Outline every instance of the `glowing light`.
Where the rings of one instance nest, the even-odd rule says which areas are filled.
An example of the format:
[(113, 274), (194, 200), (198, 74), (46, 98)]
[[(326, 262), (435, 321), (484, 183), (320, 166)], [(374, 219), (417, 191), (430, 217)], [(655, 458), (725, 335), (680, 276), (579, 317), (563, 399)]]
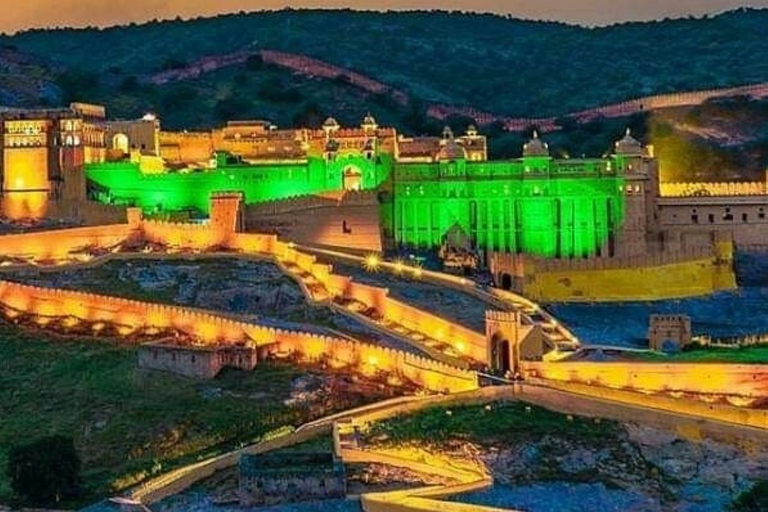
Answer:
[(462, 354), (466, 352), (466, 345), (464, 342), (460, 341), (457, 341), (455, 345), (456, 350)]
[(128, 326), (120, 326), (118, 329), (118, 333), (122, 336), (127, 336), (134, 332), (135, 328)]
[(363, 264), (364, 268), (370, 272), (374, 272), (379, 270), (381, 264), (381, 258), (376, 254), (371, 254), (365, 257)]
[(368, 361), (367, 361), (370, 366), (374, 367), (378, 366), (379, 361), (377, 357), (372, 355), (368, 357)]
[(399, 275), (403, 273), (405, 270), (406, 266), (403, 260), (399, 259), (394, 261), (393, 268), (394, 272)]
[(66, 328), (70, 328), (74, 327), (80, 323), (79, 319), (75, 317), (67, 317), (62, 323), (62, 325)]
[(423, 270), (422, 268), (417, 266), (412, 268), (412, 277), (415, 279), (421, 279), (423, 276)]

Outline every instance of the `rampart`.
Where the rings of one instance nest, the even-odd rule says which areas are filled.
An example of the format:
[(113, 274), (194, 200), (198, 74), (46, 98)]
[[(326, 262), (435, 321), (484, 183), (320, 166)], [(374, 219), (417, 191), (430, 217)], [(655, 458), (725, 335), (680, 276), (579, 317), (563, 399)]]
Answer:
[(489, 267), (497, 284), (506, 289), (512, 289), (535, 301), (608, 301), (653, 300), (703, 295), (722, 290), (736, 289), (736, 282), (733, 267), (733, 245), (726, 242), (719, 242), (715, 246), (695, 247), (627, 257), (576, 259), (548, 259), (505, 253), (492, 253), (489, 257)]
[(755, 364), (686, 363), (633, 362), (523, 362), (525, 376), (551, 381), (577, 383), (610, 388), (631, 390), (649, 393), (687, 393), (729, 397), (737, 402), (742, 399), (761, 399), (768, 396), (768, 366)]
[(250, 205), (245, 208), (245, 223), (248, 230), (253, 231), (277, 233), (280, 237), (304, 244), (333, 247), (341, 247), (354, 250), (378, 252), (382, 250), (380, 208), (375, 191), (353, 191), (344, 193), (339, 197), (307, 196)]
[(135, 232), (135, 227), (128, 224), (115, 224), (103, 226), (76, 228), (7, 235), (0, 237), (0, 256), (8, 258), (18, 258), (38, 260), (47, 260), (64, 259), (71, 254), (91, 248), (111, 248), (125, 241)]
[(763, 181), (743, 182), (678, 182), (660, 183), (660, 193), (661, 197), (689, 197), (712, 196), (719, 197), (742, 196), (764, 196), (768, 195), (768, 180)]
[(0, 302), (5, 308), (46, 318), (74, 318), (91, 323), (106, 322), (135, 331), (151, 328), (160, 329), (173, 329), (199, 339), (204, 344), (234, 344), (248, 339), (258, 346), (272, 345), (272, 352), (276, 354), (297, 354), (303, 361), (317, 361), (324, 360), (337, 367), (354, 366), (369, 375), (381, 373), (405, 378), (431, 391), (457, 391), (477, 388), (477, 378), (473, 372), (465, 371), (408, 353), (342, 339), (301, 332), (270, 328), (219, 315), (206, 311), (65, 290), (42, 288), (4, 281), (0, 281)]
[(487, 125), (496, 122), (502, 122), (508, 131), (520, 131), (527, 130), (532, 126), (537, 127), (542, 132), (560, 130), (557, 120), (563, 117), (570, 117), (582, 124), (601, 117), (609, 118), (626, 116), (640, 112), (665, 108), (700, 105), (708, 100), (715, 98), (739, 96), (748, 96), (756, 98), (768, 97), (768, 84), (761, 83), (746, 86), (654, 95), (597, 107), (555, 117), (537, 118), (510, 118), (470, 108), (438, 104), (428, 107), (428, 115), (437, 119), (444, 119), (456, 115), (473, 118), (480, 125)]

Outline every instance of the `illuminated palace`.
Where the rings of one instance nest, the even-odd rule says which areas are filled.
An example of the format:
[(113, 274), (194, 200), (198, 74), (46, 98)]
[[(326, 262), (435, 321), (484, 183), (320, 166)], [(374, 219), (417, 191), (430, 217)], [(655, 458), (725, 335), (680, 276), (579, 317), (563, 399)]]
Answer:
[[(455, 135), (447, 128), (440, 137), (405, 137), (390, 127), (380, 127), (372, 116), (366, 116), (358, 127), (343, 127), (331, 117), (318, 129), (280, 129), (266, 121), (236, 121), (208, 132), (162, 132), (159, 119), (151, 115), (128, 121), (108, 120), (103, 107), (79, 103), (60, 110), (0, 111), (3, 126), (2, 203), (4, 217), (18, 218), (47, 216), (87, 224), (111, 223), (124, 218), (126, 206), (139, 206), (148, 214), (186, 218), (207, 216), (211, 194), (223, 191), (240, 191), (245, 199), (240, 213), (246, 231), (271, 232), (298, 243), (371, 251), (400, 246), (438, 249), (457, 239), (488, 264), (498, 283), (541, 297), (593, 299), (601, 283), (588, 275), (581, 286), (567, 272), (694, 262), (676, 272), (698, 286), (682, 292), (689, 295), (732, 286), (732, 278), (721, 279), (720, 269), (731, 266), (729, 242), (743, 247), (764, 243), (768, 230), (765, 208), (766, 183), (659, 185), (657, 159), (628, 132), (604, 158), (553, 159), (546, 143), (534, 133), (519, 159), (488, 161), (486, 138), (470, 125), (465, 134)], [(552, 282), (533, 278), (549, 273)], [(649, 286), (660, 285), (646, 276)]]
[(536, 136), (526, 145), (521, 160), (488, 162), (486, 140), (471, 126), (464, 135), (455, 136), (447, 128), (442, 137), (409, 138), (398, 135), (395, 129), (381, 127), (368, 115), (358, 128), (343, 128), (331, 118), (319, 129), (280, 130), (265, 122), (233, 122), (209, 133), (162, 133), (154, 120), (144, 120), (132, 123), (109, 123), (106, 135), (108, 162), (87, 165), (92, 199), (111, 204), (137, 205), (149, 212), (192, 209), (206, 212), (210, 193), (223, 190), (243, 191), (247, 206), (294, 197), (351, 191), (378, 191), (379, 223), (385, 242), (425, 247), (439, 247), (450, 230), (462, 232), (481, 250), (531, 253), (551, 257), (582, 257), (598, 254), (610, 255), (644, 251), (645, 223), (624, 225), (627, 212), (643, 216), (648, 195), (655, 195), (655, 162), (629, 135), (617, 145), (616, 154), (605, 159), (561, 160), (551, 158), (546, 144)]

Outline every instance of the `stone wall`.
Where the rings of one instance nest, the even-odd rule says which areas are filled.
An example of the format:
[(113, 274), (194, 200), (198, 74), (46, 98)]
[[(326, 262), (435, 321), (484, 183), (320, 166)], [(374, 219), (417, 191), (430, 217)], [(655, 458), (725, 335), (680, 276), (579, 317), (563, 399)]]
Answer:
[(245, 212), (246, 230), (253, 231), (276, 233), (283, 239), (302, 244), (344, 248), (362, 251), (378, 252), (382, 250), (382, 239), (380, 229), (380, 206), (375, 192), (365, 191), (361, 192), (348, 192), (339, 198), (318, 196), (308, 196), (246, 206)]
[(138, 367), (143, 369), (158, 370), (203, 379), (212, 379), (225, 367), (231, 367), (249, 371), (254, 369), (258, 361), (256, 348), (245, 346), (181, 346), (169, 343), (149, 343), (141, 346), (138, 353)]
[(75, 228), (0, 236), (0, 256), (10, 258), (19, 258), (41, 260), (63, 259), (73, 253), (89, 248), (107, 248), (115, 246), (126, 240), (135, 232), (135, 228), (127, 224), (117, 224), (92, 227)]
[(160, 329), (173, 329), (198, 339), (206, 345), (233, 345), (249, 340), (257, 346), (271, 345), (271, 352), (280, 355), (296, 354), (302, 361), (311, 362), (326, 361), (333, 366), (355, 368), (368, 375), (384, 374), (402, 377), (432, 391), (457, 391), (475, 389), (478, 385), (475, 372), (466, 371), (411, 354), (378, 346), (297, 331), (269, 328), (255, 324), (238, 321), (206, 311), (65, 290), (43, 288), (0, 281), (0, 304), (12, 311), (28, 313), (47, 318), (60, 318), (73, 317), (82, 321), (108, 323), (122, 327), (131, 332), (149, 328)]
[(497, 286), (514, 290), (535, 301), (612, 301), (649, 300), (703, 295), (721, 290), (736, 289), (736, 283), (733, 268), (733, 246), (729, 243), (717, 243), (713, 248), (711, 239), (709, 244), (689, 248), (629, 257), (577, 259), (545, 259), (513, 254), (493, 253), (489, 256), (489, 266)]
[(768, 396), (768, 366), (756, 364), (686, 363), (679, 362), (672, 363), (631, 361), (633, 362), (523, 362), (525, 376), (550, 381), (578, 383), (617, 389), (624, 389), (650, 393), (684, 393), (731, 396), (736, 400), (740, 398), (759, 399)]
[(664, 246), (670, 250), (685, 250), (710, 244), (714, 240), (731, 239), (737, 247), (766, 246), (768, 238), (768, 205), (764, 194), (751, 195), (664, 197), (657, 199), (658, 227), (663, 237)]

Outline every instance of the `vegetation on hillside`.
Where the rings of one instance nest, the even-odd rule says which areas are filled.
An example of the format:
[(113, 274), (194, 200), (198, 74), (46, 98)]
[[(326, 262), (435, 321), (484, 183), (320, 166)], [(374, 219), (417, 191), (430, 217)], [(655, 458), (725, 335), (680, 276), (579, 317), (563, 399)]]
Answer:
[[(202, 381), (159, 372), (142, 371), (137, 369), (137, 347), (91, 338), (64, 337), (37, 331), (28, 331), (0, 322), (0, 489), (0, 504), (12, 501), (11, 483), (6, 471), (10, 452), (15, 446), (24, 445), (45, 436), (60, 435), (72, 437), (82, 462), (83, 497), (74, 502), (63, 500), (59, 507), (77, 505), (126, 488), (149, 476), (258, 439), (269, 432), (300, 424), (321, 414), (357, 406), (354, 390), (349, 389), (332, 394), (322, 372), (283, 363), (261, 362), (253, 372), (225, 371), (213, 381)], [(323, 403), (314, 403), (310, 392), (305, 401), (294, 396), (294, 379), (309, 380), (311, 385), (321, 384), (317, 391)], [(367, 401), (381, 398), (370, 393)]]
[(437, 447), (447, 441), (456, 440), (467, 441), (486, 446), (510, 446), (548, 436), (557, 436), (578, 441), (586, 445), (599, 445), (617, 437), (620, 428), (616, 422), (571, 416), (521, 402), (516, 401), (451, 407), (435, 406), (416, 413), (401, 416), (374, 423), (365, 436), (372, 442), (390, 445), (417, 442)]
[(767, 10), (739, 10), (704, 19), (683, 19), (588, 28), (551, 22), (524, 21), (494, 15), (438, 12), (367, 12), (308, 10), (287, 10), (273, 12), (228, 15), (185, 22), (179, 20), (105, 29), (34, 30), (2, 38), (0, 42), (104, 80), (121, 80), (183, 65), (204, 56), (225, 54), (242, 50), (269, 49), (303, 54), (363, 73), (424, 100), (469, 105), (506, 114), (538, 116), (553, 115), (649, 94), (768, 81), (767, 42), (763, 33), (768, 20)]
[[(207, 19), (167, 21), (102, 29), (35, 30), (0, 38), (8, 62), (22, 62), (0, 77), (0, 102), (29, 105), (34, 94), (43, 105), (65, 104), (73, 99), (106, 104), (112, 118), (136, 118), (151, 110), (159, 115), (166, 130), (207, 129), (233, 119), (267, 119), (281, 126), (318, 126), (331, 114), (344, 125), (357, 125), (368, 111), (383, 125), (394, 125), (406, 135), (439, 134), (446, 122), (461, 134), (472, 120), (458, 116), (441, 122), (426, 116), (429, 103), (438, 102), (470, 106), (500, 114), (534, 117), (556, 115), (645, 95), (768, 81), (768, 44), (761, 31), (768, 23), (768, 10), (739, 10), (704, 19), (683, 19), (588, 28), (549, 22), (522, 21), (493, 15), (430, 12), (283, 11), (228, 15)], [(711, 101), (699, 107), (670, 109), (615, 119), (597, 119), (583, 126), (564, 116), (558, 122), (565, 129), (545, 136), (558, 157), (600, 156), (609, 151), (628, 125), (636, 137), (655, 146), (664, 180), (756, 179), (768, 164), (768, 102), (737, 99)], [(408, 94), (406, 104), (388, 93), (368, 93), (345, 79), (311, 78), (265, 62), (255, 52), (262, 50), (279, 50), (304, 55), (369, 76)], [(183, 70), (203, 57), (215, 58), (238, 52), (255, 54), (240, 63), (162, 85), (154, 85), (149, 78), (160, 71)], [(481, 128), (489, 137), (491, 158), (517, 157), (533, 127), (525, 133), (507, 133), (500, 124)]]

